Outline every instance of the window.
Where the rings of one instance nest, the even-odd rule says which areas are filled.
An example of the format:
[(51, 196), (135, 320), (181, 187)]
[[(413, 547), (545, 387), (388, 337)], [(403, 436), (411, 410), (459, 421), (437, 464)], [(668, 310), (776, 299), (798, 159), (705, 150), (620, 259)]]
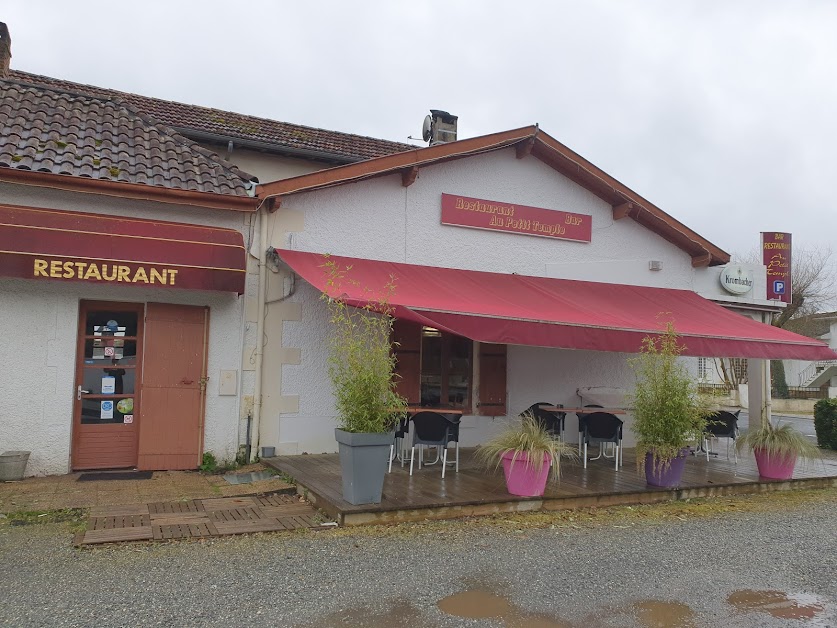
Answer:
[(735, 381), (743, 383), (747, 381), (747, 358), (730, 358), (730, 364), (735, 377)]
[(698, 358), (697, 374), (699, 382), (708, 382), (710, 379), (710, 375), (709, 371), (707, 358), (703, 357)]
[[(393, 337), (396, 360), (397, 391), (413, 406), (461, 408), (467, 412), (475, 410), (482, 415), (504, 415), (506, 411), (506, 345), (479, 344), (479, 358), (475, 357), (474, 342), (470, 339), (404, 320), (395, 320), (393, 327)], [(477, 358), (479, 362), (479, 400), (473, 375)]]
[(421, 327), (421, 355), (420, 400), (422, 406), (462, 408), (470, 408), (471, 404), (472, 357), (473, 343), (470, 339), (445, 333), (430, 327)]

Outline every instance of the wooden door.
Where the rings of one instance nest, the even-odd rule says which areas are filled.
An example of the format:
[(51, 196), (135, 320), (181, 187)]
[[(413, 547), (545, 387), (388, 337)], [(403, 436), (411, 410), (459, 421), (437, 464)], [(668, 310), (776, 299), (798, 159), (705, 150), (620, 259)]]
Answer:
[(138, 434), (141, 412), (138, 402), (141, 388), (143, 333), (143, 304), (135, 304), (83, 301), (80, 306), (76, 368), (76, 382), (71, 453), (71, 465), (74, 470), (117, 468), (133, 468), (137, 462)]
[(202, 307), (149, 303), (146, 308), (142, 398), (143, 410), (143, 421), (139, 436), (138, 468), (145, 470), (195, 469), (200, 465), (203, 445), (203, 430), (209, 309)]
[(480, 343), (479, 348), (479, 360), (480, 386), (478, 407), (480, 416), (504, 416), (507, 412), (507, 345)]

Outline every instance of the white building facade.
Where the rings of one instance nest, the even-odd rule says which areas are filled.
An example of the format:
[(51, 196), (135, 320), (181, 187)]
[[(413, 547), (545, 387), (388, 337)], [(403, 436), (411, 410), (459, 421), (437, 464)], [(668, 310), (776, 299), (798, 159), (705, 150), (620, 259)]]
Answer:
[[(729, 260), (724, 252), (653, 207), (651, 217), (643, 216), (629, 199), (637, 197), (624, 187), (618, 191), (626, 197), (611, 200), (602, 188), (619, 182), (585, 184), (584, 176), (566, 176), (551, 160), (544, 146), (540, 155), (527, 153), (526, 142), (545, 137), (535, 129), (507, 147), (498, 146), (506, 134), (457, 142), (462, 148), (435, 159), (440, 147), (427, 148), (403, 159), (381, 158), (362, 168), (350, 166), (335, 169), (329, 178), (300, 177), (260, 187), (259, 196), (276, 200), (279, 208), (267, 217), (270, 245), (279, 251), (288, 250), (443, 268), (686, 290), (722, 303), (761, 322), (774, 307), (764, 299), (764, 281), (760, 281), (748, 295), (732, 296), (719, 283), (720, 265)], [(335, 452), (333, 399), (326, 366), (329, 325), (320, 292), (277, 259), (267, 295), (267, 342), (261, 440), (283, 454)], [(573, 406), (594, 401), (596, 389), (611, 403), (623, 403), (634, 384), (628, 353), (507, 345), (503, 411), (488, 417), (480, 405), (480, 350), (476, 343), (461, 349), (451, 344), (444, 355), (468, 360), (464, 400), (442, 394), (441, 406), (454, 402), (464, 411), (460, 434), (463, 446), (476, 445), (491, 435), (508, 418), (541, 401)], [(582, 215), (593, 224), (588, 243), (501, 230), (479, 229), (442, 223), (442, 194), (506, 205), (541, 208), (565, 220), (564, 212)], [(436, 382), (438, 353), (427, 336), (417, 350), (421, 352), (421, 401), (430, 406), (439, 396), (425, 397), (425, 388), (437, 386)], [(574, 415), (569, 415), (566, 428), (571, 435), (576, 428)], [(615, 300), (605, 306), (617, 312), (622, 305)], [(628, 415), (625, 444), (632, 445)], [(558, 145), (546, 135), (547, 147)], [(661, 228), (653, 221), (671, 220)], [(578, 157), (578, 163), (593, 168)]]

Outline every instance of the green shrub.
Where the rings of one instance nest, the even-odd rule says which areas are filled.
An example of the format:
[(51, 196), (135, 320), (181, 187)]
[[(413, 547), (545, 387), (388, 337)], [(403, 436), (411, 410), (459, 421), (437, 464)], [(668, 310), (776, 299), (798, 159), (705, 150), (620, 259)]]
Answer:
[(392, 277), (377, 293), (367, 286), (363, 288), (365, 304), (350, 305), (344, 287), (354, 292), (361, 288), (358, 282), (348, 277), (351, 266), (342, 268), (326, 255), (324, 266), (328, 275), (327, 287), (321, 296), (327, 305), (332, 329), (327, 341), (329, 346), (328, 371), (334, 390), (337, 423), (344, 431), (358, 433), (385, 433), (392, 430), (398, 419), (405, 415), (407, 401), (395, 391), (395, 373), (396, 359), (392, 350), (391, 335), (393, 322), (392, 309), (387, 299), (396, 291)]
[(786, 381), (786, 377), (783, 360), (771, 360), (771, 368), (773, 391), (773, 396), (778, 399), (789, 399), (790, 397), (788, 386)]
[(646, 454), (652, 453), (655, 467), (667, 468), (670, 464), (689, 443), (700, 436), (706, 428), (710, 404), (707, 398), (698, 393), (696, 382), (679, 358), (686, 346), (681, 345), (673, 323), (667, 322), (665, 331), (657, 335), (647, 336), (642, 340), (640, 353), (629, 360), (637, 379), (635, 389), (631, 399), (634, 419), (632, 430), (637, 437), (636, 458), (638, 471), (644, 466)]
[(207, 451), (203, 454), (202, 458), (202, 462), (199, 467), (200, 471), (207, 473), (213, 473), (218, 469), (217, 461), (215, 457), (212, 453)]
[(822, 448), (837, 450), (837, 399), (821, 399), (814, 405), (814, 422), (818, 445)]

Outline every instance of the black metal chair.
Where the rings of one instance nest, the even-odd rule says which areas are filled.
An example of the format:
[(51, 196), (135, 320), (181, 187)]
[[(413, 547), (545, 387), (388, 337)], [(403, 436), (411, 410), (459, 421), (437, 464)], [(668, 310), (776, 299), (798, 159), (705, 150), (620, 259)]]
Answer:
[[(583, 439), (584, 429), (586, 418), (591, 413), (576, 413), (578, 420), (578, 443), (579, 453), (581, 452), (583, 443)], [(589, 408), (593, 409), (598, 408), (602, 408), (603, 406), (595, 404), (589, 404), (582, 406), (585, 408)]]
[(393, 441), (391, 445), (389, 461), (389, 468), (388, 470), (391, 474), (392, 466), (393, 459), (399, 459), (402, 467), (404, 466), (404, 459), (403, 452), (404, 440), (407, 436), (409, 432), (409, 416), (406, 416), (400, 420), (396, 426)]
[(449, 423), (448, 436), (447, 440), (448, 444), (453, 443), (455, 444), (455, 470), (458, 474), (459, 468), (459, 434), (460, 430), (461, 416), (455, 415), (443, 415)]
[[(441, 453), (442, 473), (444, 479), (447, 463), (447, 455), (448, 443), (452, 441), (452, 422), (439, 412), (423, 411), (413, 415), (411, 420), (413, 427), (410, 463), (410, 476), (413, 472), (416, 446), (419, 450), (418, 468), (421, 469), (423, 455), (422, 446), (428, 446), (438, 447)], [(456, 441), (458, 446), (458, 430), (457, 428)]]
[(590, 460), (595, 460), (603, 457), (607, 458), (604, 446), (609, 443), (614, 443), (614, 455), (616, 471), (621, 466), (623, 453), (622, 448), (623, 421), (612, 414), (603, 412), (595, 412), (585, 415), (583, 442), (584, 467), (586, 470), (588, 460), (587, 455), (588, 445), (598, 444), (600, 449), (599, 456)]
[(548, 431), (555, 437), (560, 438), (563, 436), (566, 414), (565, 412), (555, 412), (546, 410), (541, 406), (552, 406), (561, 407), (560, 404), (552, 404), (548, 402), (537, 402), (525, 410), (521, 415), (530, 414)]
[[(740, 410), (734, 412), (720, 411), (709, 417), (709, 421), (704, 438), (704, 446), (708, 460), (710, 455), (718, 456), (718, 452), (712, 452), (710, 446), (710, 440), (716, 440), (722, 438), (726, 438), (726, 449), (727, 459), (730, 459), (730, 445), (735, 443), (739, 432), (738, 421)], [(737, 450), (732, 446), (735, 461), (737, 464)]]

